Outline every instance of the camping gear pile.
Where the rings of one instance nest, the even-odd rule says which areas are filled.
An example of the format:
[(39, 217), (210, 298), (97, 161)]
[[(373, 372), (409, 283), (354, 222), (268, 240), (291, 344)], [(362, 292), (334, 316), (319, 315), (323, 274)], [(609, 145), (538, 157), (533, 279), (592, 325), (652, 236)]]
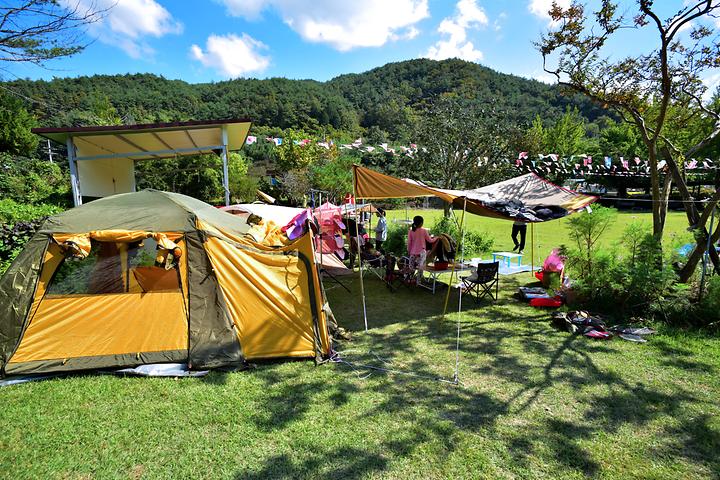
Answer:
[(526, 204), (520, 200), (503, 200), (495, 201), (487, 199), (483, 203), (484, 206), (512, 219), (529, 222), (539, 222), (561, 218), (568, 215), (568, 210), (558, 205), (537, 205), (531, 206)]
[(529, 301), (530, 306), (535, 307), (543, 307), (556, 308), (562, 306), (564, 303), (564, 298), (560, 293), (556, 293), (542, 287), (519, 287), (518, 291), (518, 295), (521, 299)]
[(574, 334), (581, 334), (589, 338), (603, 340), (608, 340), (616, 336), (625, 340), (639, 343), (643, 343), (647, 342), (645, 336), (656, 333), (654, 330), (647, 327), (642, 327), (623, 325), (616, 325), (608, 327), (603, 317), (597, 314), (591, 314), (586, 311), (572, 311), (570, 312), (555, 312), (552, 317), (552, 322), (556, 327)]
[(444, 233), (437, 235), (438, 241), (432, 244), (432, 247), (427, 255), (426, 260), (427, 263), (434, 263), (435, 268), (438, 270), (443, 270), (448, 268), (450, 262), (456, 259), (457, 243), (450, 235)]

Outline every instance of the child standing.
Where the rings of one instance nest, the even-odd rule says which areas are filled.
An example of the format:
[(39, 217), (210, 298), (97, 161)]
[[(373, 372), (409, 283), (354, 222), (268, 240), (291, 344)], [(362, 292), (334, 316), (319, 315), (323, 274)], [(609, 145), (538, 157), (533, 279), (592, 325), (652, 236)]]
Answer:
[(433, 243), (438, 240), (430, 235), (427, 229), (423, 228), (424, 220), (422, 216), (415, 216), (411, 227), (408, 233), (408, 242), (407, 244), (411, 267), (419, 271), (421, 276), (424, 271), (427, 253), (427, 243)]

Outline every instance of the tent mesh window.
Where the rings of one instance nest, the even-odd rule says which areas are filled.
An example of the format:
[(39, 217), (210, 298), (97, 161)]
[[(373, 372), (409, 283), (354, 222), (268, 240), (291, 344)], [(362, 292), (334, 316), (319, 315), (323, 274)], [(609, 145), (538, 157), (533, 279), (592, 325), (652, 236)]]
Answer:
[(154, 239), (149, 238), (142, 241), (125, 244), (110, 242), (93, 242), (90, 254), (84, 259), (66, 257), (54, 273), (47, 290), (47, 295), (86, 295), (153, 291), (162, 290), (178, 290), (180, 286), (176, 268), (168, 269), (161, 266), (155, 266), (157, 253), (157, 244)]

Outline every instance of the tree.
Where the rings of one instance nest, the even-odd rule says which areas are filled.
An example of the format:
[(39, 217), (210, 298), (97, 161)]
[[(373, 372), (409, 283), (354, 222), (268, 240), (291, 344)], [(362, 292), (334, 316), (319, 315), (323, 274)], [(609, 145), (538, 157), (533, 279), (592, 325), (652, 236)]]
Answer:
[[(417, 153), (417, 159), (413, 162), (407, 162), (405, 175), (415, 178), (419, 178), (437, 187), (450, 189), (475, 188), (492, 183), (512, 176), (512, 168), (506, 160), (510, 153), (508, 138), (508, 127), (503, 120), (503, 116), (488, 108), (479, 108), (465, 100), (453, 97), (442, 97), (437, 99), (420, 119), (415, 134), (416, 142), (423, 147)], [(447, 207), (445, 213), (450, 214)]]
[(230, 152), (228, 160), (228, 179), (231, 201), (239, 203), (250, 202), (254, 200), (256, 196), (256, 191), (258, 187), (258, 179), (248, 175), (249, 166), (245, 156), (238, 152)]
[(16, 155), (29, 156), (35, 152), (38, 142), (37, 136), (31, 133), (31, 129), (36, 126), (36, 119), (25, 109), (22, 101), (10, 95), (0, 92), (0, 151), (8, 152)]
[[(584, 7), (575, 1), (566, 10), (554, 3), (549, 13), (558, 28), (542, 36), (537, 46), (543, 57), (545, 71), (554, 75), (560, 85), (584, 94), (600, 104), (614, 110), (627, 122), (635, 125), (647, 150), (651, 177), (653, 236), (661, 243), (671, 186), (674, 182), (683, 200), (689, 224), (696, 232), (697, 245), (680, 274), (681, 281), (686, 281), (693, 274), (711, 233), (706, 229), (706, 223), (720, 199), (720, 191), (716, 191), (711, 200), (704, 206), (690, 194), (683, 170), (684, 159), (692, 156), (714, 141), (720, 132), (720, 110), (708, 108), (701, 100), (706, 88), (701, 81), (702, 74), (711, 69), (720, 67), (720, 40), (706, 24), (715, 20), (720, 4), (712, 0), (697, 0), (686, 2), (682, 8), (663, 21), (652, 0), (639, 0), (636, 15), (630, 18), (619, 12), (617, 4), (609, 0), (602, 0), (600, 7), (596, 12), (587, 13)], [(612, 56), (607, 42), (622, 35), (642, 35), (650, 28), (656, 37), (655, 48), (650, 52), (618, 59)], [(671, 123), (682, 125), (694, 117), (708, 117), (712, 126), (685, 148), (675, 144), (669, 136)], [(711, 259), (720, 272), (720, 257), (711, 249)], [(661, 159), (665, 160), (667, 172), (663, 178), (658, 166)], [(715, 242), (720, 238), (720, 229), (711, 234)]]
[(89, 7), (84, 6), (84, 2), (62, 2), (58, 0), (24, 0), (12, 5), (0, 5), (0, 62), (26, 62), (42, 65), (49, 59), (70, 56), (82, 51), (86, 45), (83, 35), (85, 26), (100, 20), (109, 9), (96, 9), (94, 3)]
[(327, 151), (321, 147), (317, 145), (315, 141), (311, 141), (310, 136), (301, 131), (289, 129), (286, 130), (282, 139), (282, 143), (277, 147), (277, 163), (279, 168), (288, 171), (305, 169), (317, 160), (326, 156)]

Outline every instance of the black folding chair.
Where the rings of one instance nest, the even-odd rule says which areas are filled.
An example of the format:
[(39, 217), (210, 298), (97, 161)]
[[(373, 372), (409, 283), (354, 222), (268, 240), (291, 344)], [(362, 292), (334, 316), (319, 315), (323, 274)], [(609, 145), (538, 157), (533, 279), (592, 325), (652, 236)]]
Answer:
[[(497, 300), (499, 287), (499, 262), (494, 262), (490, 263), (480, 263), (470, 276), (461, 277), (463, 285), (467, 292), (474, 293), (476, 302), (478, 302), (488, 294), (492, 300)], [(495, 291), (493, 296), (493, 286)]]

